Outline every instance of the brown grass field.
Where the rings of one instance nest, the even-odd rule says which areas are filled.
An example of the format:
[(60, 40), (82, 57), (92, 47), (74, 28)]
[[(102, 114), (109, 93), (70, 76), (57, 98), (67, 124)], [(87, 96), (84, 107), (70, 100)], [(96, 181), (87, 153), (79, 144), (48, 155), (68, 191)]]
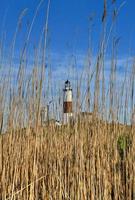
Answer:
[[(89, 199), (93, 200), (98, 199), (109, 200), (114, 199), (135, 199), (135, 159), (134, 154), (135, 150), (134, 141), (135, 143), (134, 128), (113, 124), (108, 125), (100, 122), (96, 123), (85, 123), (85, 122), (73, 127), (56, 127), (52, 126), (44, 128), (39, 128), (37, 132), (31, 129), (25, 129), (21, 131), (13, 132), (7, 134), (1, 137), (2, 153), (1, 151), (2, 163), (1, 161), (2, 172), (0, 175), (1, 180), (0, 191), (0, 199), (30, 199), (28, 200), (41, 199), (45, 200), (54, 199), (58, 200), (65, 199)], [(118, 145), (117, 141), (120, 135), (130, 135), (132, 142), (131, 146), (126, 150), (124, 158), (121, 158), (118, 149)]]

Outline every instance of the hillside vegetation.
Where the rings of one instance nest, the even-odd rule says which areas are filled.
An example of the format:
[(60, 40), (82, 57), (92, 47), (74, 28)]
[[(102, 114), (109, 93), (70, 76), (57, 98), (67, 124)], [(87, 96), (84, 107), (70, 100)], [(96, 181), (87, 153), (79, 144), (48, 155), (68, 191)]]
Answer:
[(1, 199), (27, 199), (31, 200), (38, 199), (57, 199), (89, 199), (93, 200), (98, 199), (110, 200), (115, 199), (134, 199), (135, 183), (135, 159), (134, 155), (135, 149), (135, 143), (134, 128), (113, 124), (95, 123), (83, 123), (76, 125), (73, 127), (55, 127), (51, 126), (47, 128), (39, 128), (37, 131), (32, 129), (26, 129), (9, 133), (1, 137), (2, 153), (1, 151), (2, 160), (1, 164), (2, 170), (0, 177), (1, 178), (0, 189)]

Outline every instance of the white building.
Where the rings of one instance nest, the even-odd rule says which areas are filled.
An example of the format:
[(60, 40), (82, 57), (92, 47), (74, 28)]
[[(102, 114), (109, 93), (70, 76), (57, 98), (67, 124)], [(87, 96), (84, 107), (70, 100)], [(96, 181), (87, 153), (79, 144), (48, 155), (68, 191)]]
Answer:
[(72, 90), (71, 86), (70, 81), (67, 80), (65, 83), (65, 88), (63, 90), (64, 95), (63, 100), (63, 124), (67, 124), (70, 123), (71, 120), (73, 116), (73, 111), (72, 98), (73, 100)]

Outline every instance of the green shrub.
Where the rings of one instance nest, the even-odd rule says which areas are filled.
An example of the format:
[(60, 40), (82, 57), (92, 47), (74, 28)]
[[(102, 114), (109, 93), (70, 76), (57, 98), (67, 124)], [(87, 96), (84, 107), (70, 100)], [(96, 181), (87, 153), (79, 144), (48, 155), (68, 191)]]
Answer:
[(126, 157), (127, 153), (128, 152), (130, 147), (131, 147), (132, 143), (131, 139), (129, 135), (124, 135), (124, 134), (120, 136), (119, 137), (117, 141), (117, 148), (120, 156), (122, 160)]

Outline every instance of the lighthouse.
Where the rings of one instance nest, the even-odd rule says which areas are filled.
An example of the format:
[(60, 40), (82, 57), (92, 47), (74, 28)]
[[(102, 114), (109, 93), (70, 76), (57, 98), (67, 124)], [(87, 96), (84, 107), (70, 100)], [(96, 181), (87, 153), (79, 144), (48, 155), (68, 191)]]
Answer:
[(72, 100), (72, 90), (71, 86), (70, 81), (67, 80), (65, 83), (65, 88), (63, 90), (64, 95), (63, 102), (63, 123), (66, 124), (70, 123), (71, 120), (73, 116)]

